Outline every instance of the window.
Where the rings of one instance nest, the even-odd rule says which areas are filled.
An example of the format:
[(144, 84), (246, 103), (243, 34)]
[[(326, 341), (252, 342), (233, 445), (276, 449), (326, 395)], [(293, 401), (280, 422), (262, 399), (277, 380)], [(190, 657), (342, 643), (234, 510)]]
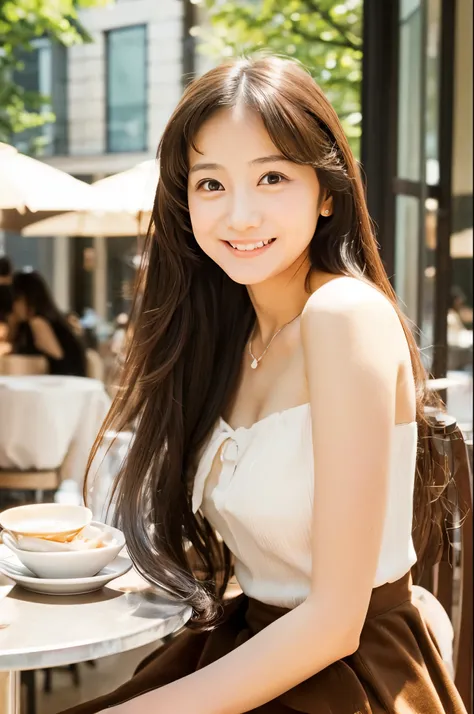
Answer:
[[(54, 122), (48, 122), (40, 126), (28, 129), (13, 136), (12, 141), (19, 150), (28, 154), (32, 153), (38, 156), (49, 156), (67, 153), (67, 48), (57, 43), (51, 43), (47, 38), (41, 38), (33, 42), (33, 49), (29, 51), (22, 51), (18, 54), (24, 68), (15, 72), (14, 77), (16, 83), (28, 92), (39, 93), (49, 99), (49, 103), (43, 105), (39, 112), (44, 114), (54, 113), (55, 118)], [(25, 105), (27, 109), (36, 111), (36, 107), (27, 100)]]
[(147, 147), (147, 47), (145, 26), (133, 26), (107, 32), (107, 148), (109, 152), (121, 152), (144, 151)]

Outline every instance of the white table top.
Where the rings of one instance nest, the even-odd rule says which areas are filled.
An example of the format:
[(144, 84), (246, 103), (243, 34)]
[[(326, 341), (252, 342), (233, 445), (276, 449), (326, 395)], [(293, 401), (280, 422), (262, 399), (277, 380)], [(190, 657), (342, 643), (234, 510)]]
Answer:
[[(156, 641), (180, 629), (191, 616), (191, 608), (185, 605), (171, 603), (149, 588), (133, 570), (95, 593), (73, 596), (50, 596), (35, 594), (16, 586), (0, 602), (0, 671), (34, 669), (65, 665), (119, 653)], [(0, 575), (0, 592), (12, 582)]]

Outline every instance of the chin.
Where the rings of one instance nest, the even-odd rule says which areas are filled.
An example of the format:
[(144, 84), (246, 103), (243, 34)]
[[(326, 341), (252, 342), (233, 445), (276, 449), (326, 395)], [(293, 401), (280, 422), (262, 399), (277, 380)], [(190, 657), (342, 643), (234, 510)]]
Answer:
[(283, 271), (272, 269), (269, 266), (266, 270), (264, 266), (256, 267), (244, 267), (240, 268), (233, 266), (221, 266), (231, 280), (239, 284), (244, 285), (249, 287), (263, 283), (279, 274), (279, 273)]
[(225, 247), (225, 252), (217, 251), (207, 252), (208, 256), (226, 273), (231, 280), (239, 284), (249, 287), (259, 285), (284, 273), (300, 259), (302, 254), (297, 254), (289, 256), (283, 256), (274, 251), (274, 248), (271, 248), (268, 256), (263, 256), (252, 258), (247, 261), (241, 258), (235, 258), (228, 253), (228, 249)]

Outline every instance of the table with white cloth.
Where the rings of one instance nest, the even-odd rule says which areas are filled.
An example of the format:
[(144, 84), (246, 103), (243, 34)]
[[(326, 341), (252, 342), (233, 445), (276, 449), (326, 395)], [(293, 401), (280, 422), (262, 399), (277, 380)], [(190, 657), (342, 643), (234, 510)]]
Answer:
[(85, 471), (91, 448), (110, 406), (110, 400), (101, 381), (86, 378), (48, 375), (29, 376), (0, 376), (0, 470), (61, 470), (61, 479), (72, 479), (82, 492)]

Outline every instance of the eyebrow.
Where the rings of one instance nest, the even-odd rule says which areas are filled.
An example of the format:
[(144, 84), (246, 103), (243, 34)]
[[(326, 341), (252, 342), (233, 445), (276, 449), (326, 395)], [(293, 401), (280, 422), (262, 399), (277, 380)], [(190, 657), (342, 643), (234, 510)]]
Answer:
[[(250, 165), (256, 165), (268, 163), (282, 162), (283, 161), (287, 162), (290, 160), (281, 154), (274, 154), (272, 155), (257, 158), (249, 162)], [(201, 163), (203, 162), (195, 164), (190, 170), (189, 173), (194, 173), (201, 170), (221, 170), (224, 168), (222, 165), (215, 163)]]

